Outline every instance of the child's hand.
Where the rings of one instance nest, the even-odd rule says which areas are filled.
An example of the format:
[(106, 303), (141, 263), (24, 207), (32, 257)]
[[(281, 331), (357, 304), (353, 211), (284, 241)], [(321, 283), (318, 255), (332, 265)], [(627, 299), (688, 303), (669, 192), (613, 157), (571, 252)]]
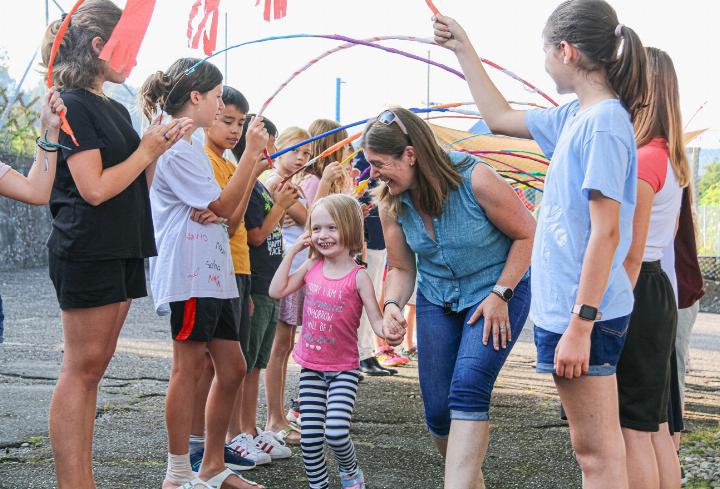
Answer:
[(325, 168), (323, 172), (322, 179), (329, 183), (337, 181), (343, 177), (343, 169), (339, 162), (335, 161), (328, 164)]
[(276, 203), (286, 210), (288, 209), (298, 201), (299, 197), (299, 192), (296, 186), (288, 182), (284, 183), (275, 188), (272, 196), (275, 203)]
[(52, 87), (45, 96), (41, 109), (41, 126), (54, 131), (60, 129), (61, 121), (58, 114), (66, 110), (63, 101), (55, 87)]
[(310, 232), (306, 231), (300, 236), (291, 248), (290, 251), (292, 254), (296, 254), (311, 246), (311, 241)]
[(249, 124), (246, 136), (246, 151), (249, 151), (253, 156), (261, 153), (268, 143), (269, 137), (268, 131), (265, 127), (262, 117), (253, 117)]
[(460, 51), (464, 47), (470, 45), (468, 37), (464, 30), (453, 18), (441, 15), (433, 16), (434, 23), (433, 23), (435, 43), (456, 52)]
[(260, 153), (257, 158), (255, 164), (253, 168), (253, 173), (255, 180), (263, 173), (271, 168), (270, 162), (265, 157), (263, 153)]
[(199, 209), (193, 209), (190, 218), (194, 221), (204, 225), (216, 223), (221, 224), (225, 224), (227, 221), (227, 219), (218, 216), (210, 210), (208, 209), (203, 210)]
[(383, 315), (382, 330), (383, 335), (390, 346), (395, 346), (400, 344), (406, 333), (406, 321), (400, 309), (393, 304), (388, 304)]
[(372, 203), (370, 204), (361, 204), (361, 211), (364, 219), (368, 217), (369, 216), (372, 209), (373, 209), (374, 205)]

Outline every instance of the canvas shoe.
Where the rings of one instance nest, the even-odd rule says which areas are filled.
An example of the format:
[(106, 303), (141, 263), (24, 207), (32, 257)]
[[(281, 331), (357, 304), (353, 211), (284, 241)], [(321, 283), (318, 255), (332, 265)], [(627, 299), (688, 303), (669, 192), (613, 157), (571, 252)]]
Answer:
[(271, 462), (271, 456), (267, 453), (257, 448), (253, 437), (249, 434), (241, 433), (228, 443), (228, 447), (240, 453), (244, 457), (252, 461), (257, 465), (263, 465)]
[(263, 432), (260, 428), (256, 428), (258, 434), (254, 439), (255, 447), (271, 457), (272, 460), (284, 459), (292, 457), (292, 451), (285, 443), (276, 438), (274, 434), (270, 432)]

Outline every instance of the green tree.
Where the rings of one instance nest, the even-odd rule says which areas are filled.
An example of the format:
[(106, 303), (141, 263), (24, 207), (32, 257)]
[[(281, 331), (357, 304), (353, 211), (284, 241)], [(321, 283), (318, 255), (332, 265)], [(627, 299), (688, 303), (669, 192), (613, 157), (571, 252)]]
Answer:
[(707, 188), (703, 194), (701, 194), (700, 203), (701, 205), (716, 206), (720, 206), (720, 182), (718, 182), (713, 185)]
[(698, 192), (701, 198), (714, 186), (720, 183), (720, 158), (716, 158), (706, 166), (698, 185)]
[[(36, 94), (28, 96), (21, 92), (17, 101), (6, 116), (3, 126), (0, 130), (0, 144), (3, 149), (18, 155), (28, 156), (33, 154), (35, 149), (35, 139), (38, 135), (36, 125), (39, 114), (36, 109), (39, 98)], [(15, 92), (15, 81), (8, 75), (7, 56), (5, 51), (0, 51), (0, 114), (4, 113), (6, 105), (11, 102)]]

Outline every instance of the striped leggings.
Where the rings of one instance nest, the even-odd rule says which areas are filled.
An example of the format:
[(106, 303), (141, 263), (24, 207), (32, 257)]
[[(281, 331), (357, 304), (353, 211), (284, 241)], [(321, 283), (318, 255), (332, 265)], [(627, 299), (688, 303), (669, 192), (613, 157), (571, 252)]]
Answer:
[(354, 446), (350, 438), (350, 422), (356, 398), (359, 379), (358, 371), (323, 372), (302, 368), (299, 385), (300, 395), (301, 429), (301, 446), (306, 475), (311, 489), (327, 489), (329, 484), (324, 452), (324, 441), (326, 440), (334, 455), (339, 467), (341, 474), (354, 474), (357, 469), (357, 460)]

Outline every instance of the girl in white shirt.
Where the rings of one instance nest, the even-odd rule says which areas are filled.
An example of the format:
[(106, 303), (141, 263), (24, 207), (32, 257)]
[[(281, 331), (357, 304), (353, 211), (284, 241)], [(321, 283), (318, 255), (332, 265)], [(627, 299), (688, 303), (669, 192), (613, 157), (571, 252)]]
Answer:
[[(158, 72), (146, 80), (141, 89), (145, 114), (151, 118), (159, 106), (174, 118), (185, 117), (192, 119), (192, 129), (158, 160), (150, 195), (158, 254), (151, 262), (151, 283), (156, 310), (160, 313), (170, 313), (173, 342), (173, 363), (166, 403), (166, 421), (168, 433), (168, 467), (162, 489), (230, 486), (245, 489), (256, 485), (232, 472), (232, 458), (226, 469), (225, 438), (235, 396), (244, 376), (245, 362), (239, 344), (238, 294), (230, 252), (228, 235), (224, 223), (239, 205), (258, 156), (267, 143), (268, 134), (260, 120), (251, 122), (247, 135), (247, 147), (232, 178), (222, 191), (217, 184), (202, 142), (191, 138), (195, 129), (211, 126), (224, 108), (222, 100), (222, 74), (214, 65), (204, 62), (187, 72), (199, 60), (184, 58), (173, 63), (166, 73)], [(215, 369), (215, 377), (206, 406), (207, 431), (203, 460), (196, 477), (191, 469), (188, 440), (190, 435), (196, 387), (206, 350), (211, 355)]]

